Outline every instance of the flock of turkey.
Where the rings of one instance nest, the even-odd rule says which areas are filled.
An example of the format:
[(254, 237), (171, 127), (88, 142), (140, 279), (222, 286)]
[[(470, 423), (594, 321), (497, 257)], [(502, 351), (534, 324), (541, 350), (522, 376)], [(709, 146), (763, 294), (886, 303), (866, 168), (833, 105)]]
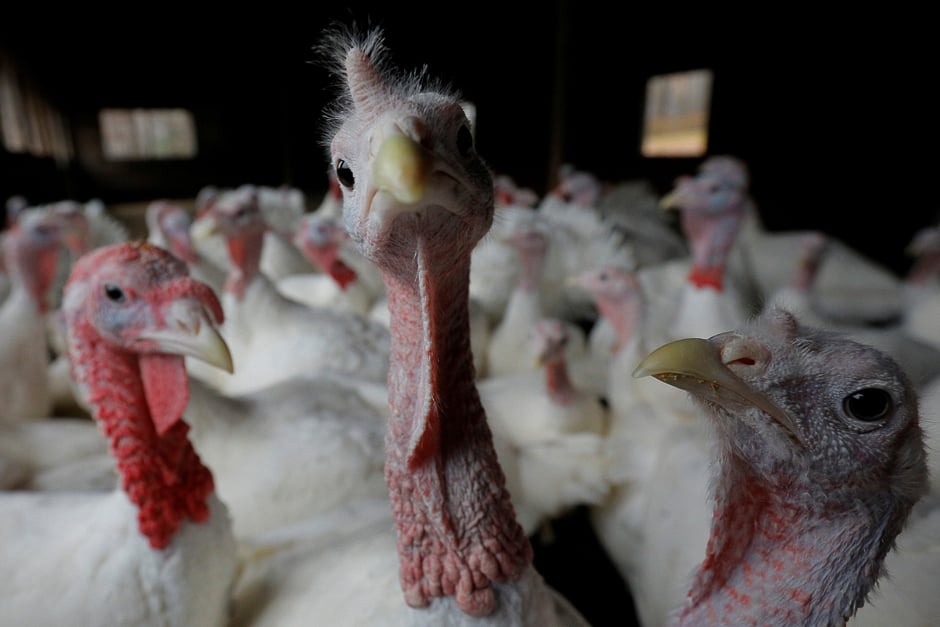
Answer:
[[(194, 211), (157, 199), (146, 209), (147, 242), (133, 240), (99, 203), (10, 204), (0, 283), (0, 536), (0, 625), (427, 625), (758, 624), (926, 625), (940, 612), (932, 587), (940, 575), (940, 494), (928, 478), (936, 475), (940, 393), (940, 235), (927, 227), (910, 244), (917, 263), (902, 279), (820, 232), (768, 232), (748, 191), (748, 168), (733, 156), (712, 156), (661, 199), (639, 181), (610, 187), (568, 166), (543, 199), (491, 171), (473, 148), (472, 131), (458, 94), (390, 66), (380, 30), (362, 34), (336, 29), (323, 49), (343, 87), (329, 118), (331, 191), (310, 211), (300, 190), (255, 186), (201, 191)], [(628, 599), (605, 599), (604, 608), (624, 608), (609, 620), (564, 598), (534, 567), (531, 539), (577, 507), (586, 511), (598, 541), (629, 587), (637, 618)]]

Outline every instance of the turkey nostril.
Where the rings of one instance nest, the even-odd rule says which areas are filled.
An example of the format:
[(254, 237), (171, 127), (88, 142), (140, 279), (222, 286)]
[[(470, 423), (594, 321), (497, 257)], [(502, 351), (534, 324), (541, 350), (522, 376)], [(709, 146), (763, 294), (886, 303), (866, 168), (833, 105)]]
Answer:
[(728, 362), (728, 365), (736, 364), (739, 365), (752, 366), (756, 364), (756, 360), (752, 358), (746, 357), (742, 357)]

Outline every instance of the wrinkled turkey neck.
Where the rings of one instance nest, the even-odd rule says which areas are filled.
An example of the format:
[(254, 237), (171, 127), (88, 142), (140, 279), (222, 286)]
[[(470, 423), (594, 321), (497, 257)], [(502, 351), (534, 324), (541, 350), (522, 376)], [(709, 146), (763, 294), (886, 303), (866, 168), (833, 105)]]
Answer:
[[(386, 277), (391, 326), (391, 353), (389, 377), (390, 420), (388, 425), (386, 474), (389, 479), (392, 498), (411, 500), (418, 517), (441, 529), (461, 529), (461, 503), (474, 503), (467, 514), (486, 506), (489, 516), (515, 527), (514, 512), (505, 494), (493, 488), (504, 484), (504, 477), (498, 464), (485, 414), (475, 384), (475, 374), (470, 343), (469, 306), (469, 257), (438, 263), (420, 252), (417, 256), (417, 276), (413, 278)], [(410, 491), (399, 485), (400, 472), (410, 477), (408, 483), (422, 486), (420, 490)]]
[(162, 549), (171, 541), (183, 519), (204, 520), (209, 516), (205, 498), (213, 489), (212, 475), (202, 463), (188, 439), (189, 426), (183, 421), (176, 422), (162, 437), (157, 434), (146, 401), (136, 355), (109, 347), (103, 341), (95, 339), (87, 324), (74, 323), (69, 350), (74, 375), (85, 392), (101, 430), (108, 439), (111, 453), (115, 458), (123, 489), (138, 508), (138, 522), (141, 533), (147, 536), (153, 548)]
[(263, 232), (255, 232), (227, 238), (227, 246), (231, 263), (224, 290), (234, 294), (241, 299), (248, 284), (259, 274), (264, 234)]
[(733, 624), (792, 624), (827, 624), (852, 607), (856, 599), (871, 587), (880, 567), (879, 548), (885, 525), (889, 524), (890, 516), (883, 516), (883, 523), (874, 522), (876, 506), (866, 507), (864, 503), (827, 503), (820, 499), (810, 499), (805, 503), (795, 503), (753, 475), (744, 463), (737, 460), (723, 463), (716, 494), (716, 506), (705, 558), (694, 576), (691, 590), (679, 621), (681, 625), (710, 624), (715, 613), (730, 618)]

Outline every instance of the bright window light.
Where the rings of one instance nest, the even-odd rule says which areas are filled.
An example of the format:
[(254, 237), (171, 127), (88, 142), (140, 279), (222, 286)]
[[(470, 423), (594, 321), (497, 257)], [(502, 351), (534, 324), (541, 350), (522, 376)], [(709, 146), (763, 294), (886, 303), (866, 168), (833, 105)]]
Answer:
[(197, 145), (194, 118), (188, 110), (178, 109), (104, 109), (99, 112), (99, 124), (101, 133), (103, 153), (106, 159), (114, 161), (130, 160), (177, 159), (191, 159), (197, 155)]
[(706, 153), (708, 146), (708, 127), (713, 73), (707, 69), (703, 69), (652, 76), (647, 83), (641, 151), (644, 157), (700, 157)]

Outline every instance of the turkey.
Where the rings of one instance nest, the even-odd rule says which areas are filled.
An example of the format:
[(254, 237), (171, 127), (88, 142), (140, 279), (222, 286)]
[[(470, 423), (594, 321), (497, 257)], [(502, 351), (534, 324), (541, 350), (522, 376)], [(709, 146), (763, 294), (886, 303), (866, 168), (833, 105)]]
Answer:
[(222, 332), (231, 349), (237, 368), (234, 374), (214, 371), (195, 361), (191, 367), (192, 374), (226, 394), (247, 393), (298, 375), (307, 376), (328, 372), (374, 382), (383, 382), (387, 379), (389, 351), (389, 335), (387, 327), (366, 317), (325, 308), (313, 308), (287, 298), (277, 291), (276, 284), (260, 271), (259, 264), (265, 234), (268, 230), (253, 190), (246, 188), (221, 194), (200, 217), (204, 229), (216, 230), (225, 236), (231, 260), (222, 296), (226, 317)]
[(709, 515), (705, 500), (695, 497), (706, 489), (710, 452), (704, 425), (693, 413), (689, 399), (648, 379), (634, 380), (630, 375), (640, 359), (653, 347), (676, 337), (706, 337), (739, 326), (748, 316), (745, 285), (729, 272), (728, 261), (746, 211), (741, 191), (735, 184), (708, 176), (680, 179), (673, 191), (662, 199), (663, 207), (680, 209), (681, 225), (691, 251), (690, 258), (680, 258), (638, 269), (634, 276), (609, 268), (589, 282), (594, 294), (601, 290), (613, 297), (619, 321), (618, 348), (610, 362), (606, 382), (611, 424), (607, 445), (613, 485), (609, 497), (592, 511), (592, 523), (599, 539), (633, 592), (638, 616), (645, 627), (660, 625), (684, 592), (687, 574), (700, 558), (707, 540)]
[(75, 230), (72, 222), (57, 212), (28, 211), (20, 214), (17, 222), (3, 233), (2, 244), (4, 264), (10, 280), (10, 293), (0, 305), (0, 371), (4, 372), (0, 380), (0, 421), (47, 418), (52, 415), (53, 399), (49, 381), (50, 348), (47, 332), (46, 314), (50, 311), (52, 301), (59, 301), (59, 296), (52, 297), (56, 289), (56, 273), (67, 242), (84, 242), (83, 233)]
[(539, 285), (544, 315), (571, 321), (590, 319), (595, 315), (589, 299), (579, 290), (573, 289), (564, 282), (566, 278), (605, 262), (636, 265), (632, 248), (621, 229), (607, 219), (595, 208), (567, 202), (560, 195), (548, 194), (533, 208), (527, 195), (518, 199), (506, 198), (513, 204), (497, 205), (492, 229), (475, 248), (471, 270), (471, 296), (485, 308), (493, 324), (499, 321), (517, 284), (517, 277), (521, 269), (519, 257), (510, 243), (510, 235), (522, 224), (541, 222), (548, 240), (548, 249)]
[(611, 487), (607, 498), (590, 509), (590, 520), (599, 541), (630, 588), (639, 621), (645, 627), (662, 626), (670, 609), (683, 598), (688, 573), (700, 559), (708, 534), (709, 515), (701, 493), (706, 487), (709, 449), (702, 443), (706, 441), (689, 401), (675, 391), (649, 379), (633, 379), (630, 373), (655, 344), (648, 328), (657, 326), (650, 317), (648, 298), (636, 272), (622, 266), (607, 265), (577, 277), (577, 284), (593, 296), (602, 315), (601, 322), (608, 321), (614, 339), (598, 342), (609, 353), (596, 361), (606, 366), (604, 381), (611, 425), (603, 448), (610, 462), (608, 474)]
[[(630, 250), (630, 257), (633, 267), (639, 268), (660, 263), (688, 255), (688, 249), (685, 241), (670, 219), (660, 211), (659, 197), (648, 180), (638, 179), (615, 182), (603, 181), (591, 172), (577, 169), (573, 164), (567, 163), (560, 166), (557, 184), (550, 191), (543, 203), (546, 208), (568, 212), (580, 212), (585, 215), (596, 215), (607, 228), (616, 234)], [(625, 261), (617, 258), (607, 259), (599, 258), (598, 263)]]
[(264, 236), (264, 244), (259, 264), (260, 271), (273, 281), (289, 275), (316, 271), (315, 267), (292, 245), (291, 238), (297, 222), (305, 213), (305, 196), (301, 190), (289, 187), (275, 188), (246, 184), (234, 189), (222, 189), (211, 186), (204, 187), (196, 197), (196, 215), (191, 231), (194, 245), (201, 256), (217, 266), (225, 269), (229, 268), (229, 256), (225, 239), (213, 230), (210, 224), (205, 224), (201, 219), (217, 200), (234, 193), (254, 196), (265, 223), (269, 227)]
[(566, 352), (569, 325), (559, 319), (547, 318), (536, 322), (528, 337), (535, 351), (534, 359), (539, 369), (478, 380), (477, 387), (493, 436), (500, 464), (504, 470), (517, 515), (527, 534), (532, 536), (542, 525), (580, 505), (599, 504), (609, 491), (608, 464), (603, 445), (608, 428), (607, 408), (599, 395), (576, 386), (569, 375)]
[[(706, 337), (729, 328), (744, 319), (752, 311), (749, 302), (749, 277), (736, 273), (730, 261), (749, 207), (746, 191), (735, 178), (707, 170), (696, 177), (680, 177), (671, 191), (661, 199), (662, 208), (679, 210), (681, 228), (691, 251), (691, 262), (686, 279), (678, 291), (655, 290), (648, 282), (646, 289), (648, 294), (655, 294), (659, 300), (663, 319), (670, 320), (671, 327), (664, 332), (675, 335)], [(654, 271), (649, 269), (641, 275), (647, 279)]]
[(4, 582), (0, 595), (4, 622), (17, 625), (107, 624), (129, 626), (226, 625), (237, 560), (228, 511), (214, 493), (212, 475), (189, 442), (184, 414), (187, 396), (183, 355), (200, 358), (224, 368), (231, 368), (230, 356), (215, 326), (223, 312), (210, 288), (189, 278), (184, 264), (163, 250), (145, 244), (117, 244), (96, 249), (78, 260), (65, 287), (63, 306), (66, 313), (68, 352), (79, 386), (109, 444), (121, 478), (121, 488), (106, 492), (11, 492), (0, 495), (0, 534), (16, 541), (4, 543), (0, 569)]
[[(547, 223), (537, 221), (518, 225), (505, 239), (518, 255), (519, 271), (516, 284), (510, 295), (499, 321), (492, 329), (486, 351), (485, 377), (499, 377), (532, 370), (536, 367), (536, 356), (533, 352), (534, 346), (530, 339), (531, 331), (538, 321), (549, 315), (541, 294), (543, 275), (551, 241), (547, 232), (550, 227)], [(585, 335), (581, 328), (568, 322), (566, 352), (569, 357), (579, 357), (585, 353)]]
[[(743, 295), (750, 300), (752, 312), (756, 312), (768, 296), (789, 282), (795, 271), (796, 257), (793, 253), (805, 231), (769, 231), (762, 222), (756, 201), (749, 193), (750, 173), (745, 161), (730, 155), (713, 155), (703, 161), (695, 178), (718, 180), (738, 187), (744, 196), (746, 215), (729, 264), (731, 275), (742, 278)], [(831, 238), (828, 251), (817, 278), (818, 293), (815, 305), (820, 314), (840, 323), (855, 324), (883, 323), (898, 318), (901, 312), (902, 284), (891, 271), (856, 251), (837, 238)]]
[(25, 207), (16, 214), (18, 222), (40, 214), (54, 213), (70, 223), (75, 236), (66, 243), (69, 254), (60, 256), (57, 265), (54, 283), (49, 293), (49, 305), (51, 310), (59, 307), (63, 287), (75, 259), (87, 250), (111, 244), (128, 241), (129, 235), (127, 227), (108, 212), (103, 202), (95, 198), (84, 203), (72, 200), (63, 200), (41, 205)]
[(715, 446), (714, 482), (710, 495), (715, 511), (704, 559), (691, 578), (687, 598), (671, 618), (679, 625), (710, 624), (718, 621), (717, 613), (734, 624), (786, 625), (799, 624), (843, 624), (866, 611), (864, 606), (885, 573), (886, 557), (898, 554), (894, 544), (910, 532), (911, 511), (927, 490), (926, 459), (915, 388), (895, 361), (880, 351), (832, 333), (803, 325), (790, 312), (770, 308), (748, 324), (713, 337), (678, 340), (658, 348), (638, 365), (636, 376), (650, 376), (688, 392), (701, 413), (707, 417)]
[(168, 250), (187, 263), (194, 278), (208, 284), (219, 294), (223, 290), (227, 266), (220, 266), (203, 257), (197, 251), (191, 237), (192, 218), (189, 212), (179, 204), (163, 200), (150, 202), (145, 213), (145, 221), (147, 229), (147, 241)]
[(308, 213), (299, 221), (292, 241), (310, 262), (316, 267), (317, 271), (288, 275), (276, 282), (277, 289), (287, 297), (312, 307), (334, 307), (344, 311), (351, 311), (361, 315), (368, 315), (380, 294), (374, 292), (366, 277), (362, 277), (343, 257), (343, 249), (348, 238), (345, 229), (339, 220)]
[[(468, 302), (471, 250), (490, 227), (493, 214), (493, 186), (488, 169), (474, 150), (469, 123), (458, 98), (421, 74), (393, 77), (381, 31), (373, 30), (362, 38), (340, 29), (326, 39), (347, 94), (332, 111), (329, 135), (331, 159), (344, 193), (344, 219), (353, 241), (384, 272), (391, 315), (392, 355), (389, 376), (389, 417), (386, 440), (386, 474), (391, 500), (390, 516), (361, 532), (362, 515), (275, 553), (257, 548), (238, 586), (247, 596), (235, 624), (291, 626), (322, 622), (347, 625), (587, 625), (569, 604), (547, 587), (532, 565), (532, 548), (516, 519), (475, 384), (469, 338)], [(251, 618), (240, 624), (241, 611)]]
[(873, 346), (889, 354), (898, 362), (919, 389), (940, 375), (940, 346), (931, 344), (912, 334), (903, 322), (879, 325), (848, 323), (831, 319), (820, 313), (816, 305), (820, 291), (816, 284), (820, 269), (830, 248), (831, 239), (822, 233), (809, 231), (804, 235), (798, 252), (799, 262), (791, 284), (778, 289), (769, 299), (765, 307), (782, 306), (800, 316), (803, 321), (812, 325), (838, 331), (859, 342)]

